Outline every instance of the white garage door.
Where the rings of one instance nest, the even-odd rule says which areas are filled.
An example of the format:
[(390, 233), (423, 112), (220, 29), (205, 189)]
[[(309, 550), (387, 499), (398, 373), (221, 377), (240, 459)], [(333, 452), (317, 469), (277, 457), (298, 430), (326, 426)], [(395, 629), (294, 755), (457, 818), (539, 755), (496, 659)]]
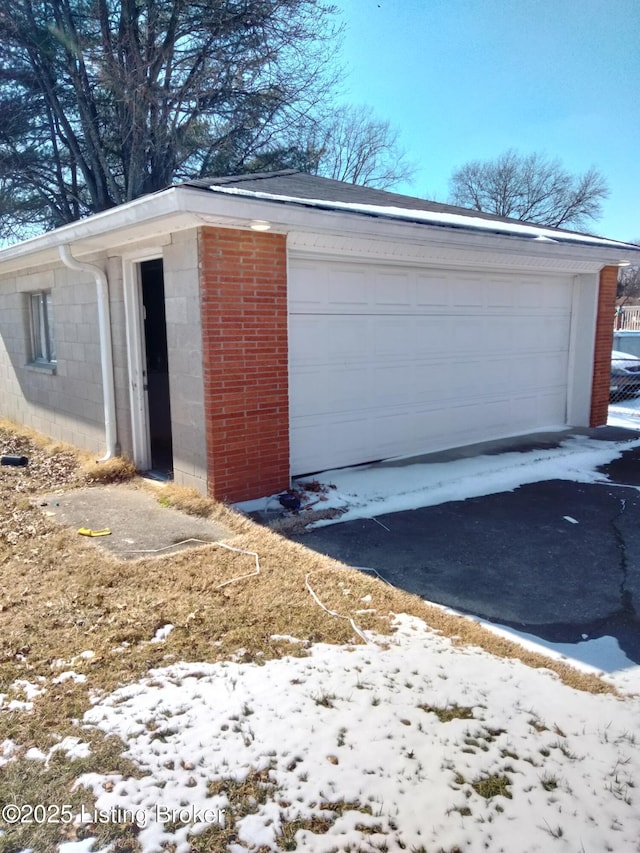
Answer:
[(513, 275), (384, 266), (294, 258), (290, 265), (290, 356), (291, 470), (294, 475), (391, 457), (440, 449), (565, 424), (572, 287), (571, 276)]

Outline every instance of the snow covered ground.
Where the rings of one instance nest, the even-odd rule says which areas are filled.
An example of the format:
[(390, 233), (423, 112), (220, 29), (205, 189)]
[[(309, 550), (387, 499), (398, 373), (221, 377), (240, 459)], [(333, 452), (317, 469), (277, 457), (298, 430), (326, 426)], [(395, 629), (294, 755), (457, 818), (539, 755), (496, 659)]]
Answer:
[[(231, 853), (244, 853), (248, 850), (388, 851), (572, 851), (629, 853), (640, 850), (640, 811), (636, 784), (640, 774), (640, 699), (578, 693), (547, 671), (533, 670), (514, 660), (497, 659), (479, 649), (458, 649), (413, 617), (398, 616), (393, 637), (372, 636), (366, 646), (342, 647), (319, 644), (311, 647), (309, 657), (272, 660), (263, 665), (231, 663), (178, 664), (153, 672), (139, 683), (124, 687), (94, 706), (83, 722), (119, 736), (128, 743), (128, 755), (143, 769), (142, 779), (86, 776), (78, 782), (93, 789), (102, 814), (134, 814), (141, 828), (139, 839), (144, 853), (160, 852), (162, 843), (174, 843), (177, 853), (189, 853), (189, 835), (223, 823), (233, 806), (232, 785), (262, 770), (264, 796), (255, 798), (254, 812), (238, 818)], [(87, 841), (62, 845), (61, 853), (86, 853), (94, 848)], [(174, 825), (162, 821), (173, 808)]]

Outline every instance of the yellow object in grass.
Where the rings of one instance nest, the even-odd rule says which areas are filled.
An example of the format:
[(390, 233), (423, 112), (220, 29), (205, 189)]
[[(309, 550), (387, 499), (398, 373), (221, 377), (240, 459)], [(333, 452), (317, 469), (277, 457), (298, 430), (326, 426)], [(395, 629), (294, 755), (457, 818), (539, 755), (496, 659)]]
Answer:
[(111, 535), (111, 529), (107, 528), (100, 530), (94, 530), (87, 528), (82, 528), (78, 529), (78, 534), (84, 536), (95, 537)]

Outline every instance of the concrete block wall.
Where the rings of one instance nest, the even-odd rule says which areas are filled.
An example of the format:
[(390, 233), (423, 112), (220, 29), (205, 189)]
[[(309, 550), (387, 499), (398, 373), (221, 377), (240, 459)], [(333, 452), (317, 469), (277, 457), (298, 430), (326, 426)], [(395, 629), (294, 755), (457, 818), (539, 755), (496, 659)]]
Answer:
[(618, 274), (618, 266), (605, 266), (600, 273), (597, 315), (596, 323), (592, 389), (590, 427), (600, 426), (607, 423), (610, 389), (611, 355), (613, 339), (613, 326)]
[(172, 234), (171, 243), (163, 248), (163, 260), (172, 429), (174, 481), (179, 484), (189, 486), (207, 493), (207, 462), (202, 355), (202, 340), (197, 229)]
[(237, 501), (285, 489), (289, 482), (288, 333), (287, 274), (286, 239), (284, 235), (207, 227), (200, 230), (199, 245), (204, 381), (209, 495), (222, 500)]
[[(95, 285), (93, 277), (62, 267), (6, 277), (0, 283), (0, 376), (2, 383), (0, 414), (52, 437), (94, 452), (103, 450), (104, 428)], [(54, 370), (31, 364), (31, 342), (29, 318), (29, 293), (50, 289), (52, 294), (53, 328), (58, 363)]]

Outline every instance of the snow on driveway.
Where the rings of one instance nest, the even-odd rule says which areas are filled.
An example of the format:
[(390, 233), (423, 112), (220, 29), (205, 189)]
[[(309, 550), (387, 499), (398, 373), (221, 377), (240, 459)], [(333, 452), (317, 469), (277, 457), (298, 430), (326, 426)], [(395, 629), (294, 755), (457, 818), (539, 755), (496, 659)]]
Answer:
[[(87, 776), (79, 781), (94, 790), (99, 810), (138, 815), (142, 853), (154, 853), (167, 843), (175, 844), (176, 853), (189, 853), (189, 834), (209, 828), (233, 808), (224, 779), (240, 781), (261, 770), (264, 789), (247, 814), (236, 816), (237, 842), (230, 846), (231, 853), (254, 850), (345, 851), (405, 850), (524, 851), (638, 851), (640, 835), (640, 745), (636, 736), (640, 722), (640, 699), (578, 693), (546, 670), (532, 670), (516, 660), (497, 659), (479, 649), (457, 648), (413, 617), (399, 616), (393, 637), (373, 637), (365, 647), (313, 646), (308, 657), (267, 661), (264, 665), (232, 663), (172, 665), (110, 695), (86, 713), (85, 723), (122, 737), (128, 745), (128, 755), (142, 768), (141, 779)], [(172, 825), (160, 819), (177, 806), (183, 809)], [(68, 843), (64, 853), (78, 853), (92, 849)]]
[(407, 510), (513, 490), (524, 484), (556, 479), (587, 483), (610, 483), (606, 476), (598, 472), (597, 468), (619, 458), (624, 450), (640, 447), (640, 439), (618, 442), (607, 442), (580, 436), (572, 436), (555, 448), (477, 456), (445, 462), (430, 462), (361, 466), (327, 471), (312, 477), (328, 487), (326, 494), (328, 500), (321, 505), (323, 509), (335, 507), (344, 508), (345, 512), (336, 518), (317, 521), (311, 528), (362, 518), (369, 518), (386, 513)]

